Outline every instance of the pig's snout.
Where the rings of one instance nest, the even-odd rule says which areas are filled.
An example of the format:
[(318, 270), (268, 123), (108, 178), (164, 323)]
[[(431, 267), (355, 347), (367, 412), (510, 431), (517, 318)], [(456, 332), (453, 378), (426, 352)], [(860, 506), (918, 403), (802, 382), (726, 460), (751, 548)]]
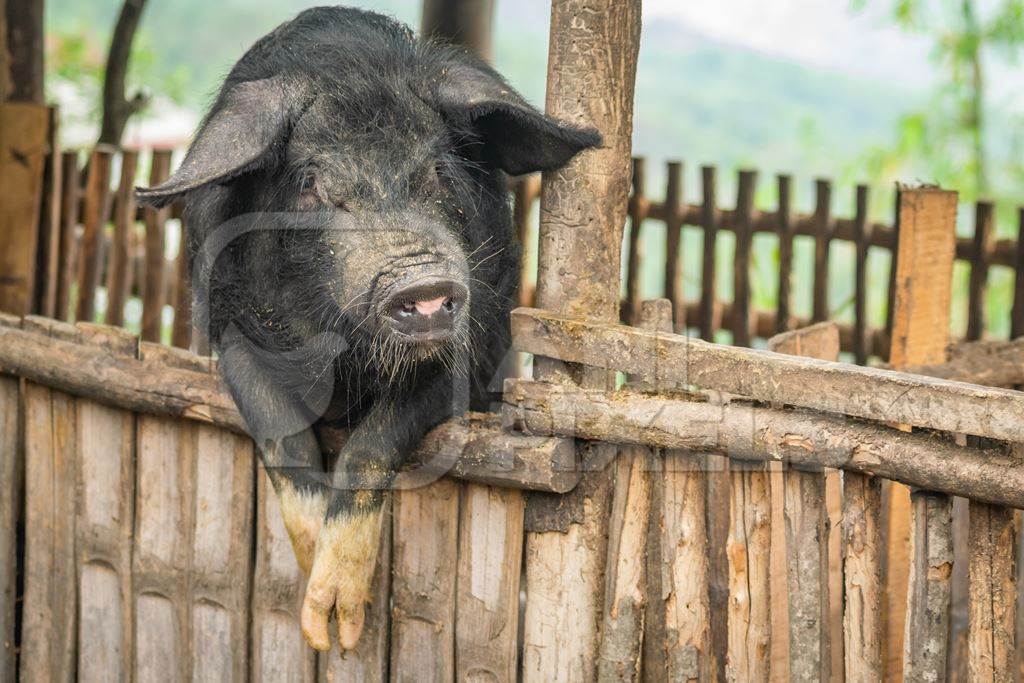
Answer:
[(453, 335), (468, 298), (468, 289), (463, 285), (447, 278), (431, 278), (418, 281), (398, 289), (389, 294), (382, 307), (388, 324), (391, 328), (411, 342), (437, 342), (446, 340)]

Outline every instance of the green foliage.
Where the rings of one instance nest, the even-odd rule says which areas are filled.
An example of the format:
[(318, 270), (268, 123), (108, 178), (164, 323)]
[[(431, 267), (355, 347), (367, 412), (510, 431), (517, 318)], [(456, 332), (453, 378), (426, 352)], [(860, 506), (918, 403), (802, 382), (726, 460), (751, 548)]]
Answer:
[[(898, 126), (896, 143), (884, 149), (875, 147), (865, 155), (864, 164), (872, 175), (884, 177), (913, 174), (959, 190), (963, 199), (969, 201), (979, 198), (1020, 199), (1017, 182), (1022, 172), (1020, 156), (1007, 154), (1006, 141), (1018, 139), (1022, 132), (1020, 119), (1009, 119), (992, 110), (990, 98), (989, 65), (996, 60), (1015, 65), (1024, 46), (1024, 0), (999, 0), (985, 4), (974, 0), (892, 0), (891, 15), (894, 22), (907, 32), (929, 37), (933, 43), (932, 58), (941, 77), (926, 107), (903, 116)], [(854, 0), (854, 10), (862, 9), (868, 0)]]

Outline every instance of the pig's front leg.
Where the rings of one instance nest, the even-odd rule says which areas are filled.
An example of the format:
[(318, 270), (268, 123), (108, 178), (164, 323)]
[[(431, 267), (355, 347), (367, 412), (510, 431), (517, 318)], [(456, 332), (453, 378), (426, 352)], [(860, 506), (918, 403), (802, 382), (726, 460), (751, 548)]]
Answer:
[(310, 425), (314, 416), (274, 378), (274, 373), (260, 359), (260, 354), (242, 340), (222, 349), (219, 364), (221, 372), (255, 442), (278, 499), (282, 517), (300, 567), (307, 575), (312, 567), (316, 544), (329, 503), (327, 476), (324, 471), (320, 446)]
[(355, 648), (363, 628), (365, 604), (370, 601), (370, 585), (376, 564), (383, 513), (384, 498), (404, 458), (416, 446), (427, 431), (461, 409), (453, 405), (451, 380), (444, 377), (396, 401), (375, 406), (353, 432), (339, 458), (333, 481), (334, 488), (317, 543), (313, 567), (307, 587), (301, 617), (303, 633), (310, 645), (319, 650), (331, 649), (327, 625), (332, 611), (337, 615), (340, 647), (347, 650)]

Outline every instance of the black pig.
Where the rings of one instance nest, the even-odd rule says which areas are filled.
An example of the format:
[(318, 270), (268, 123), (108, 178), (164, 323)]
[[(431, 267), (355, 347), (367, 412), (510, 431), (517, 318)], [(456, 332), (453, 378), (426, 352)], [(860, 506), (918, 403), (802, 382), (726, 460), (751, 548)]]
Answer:
[[(381, 15), (339, 7), (306, 10), (257, 42), (232, 69), (179, 170), (159, 187), (138, 190), (140, 201), (157, 207), (181, 199), (186, 205), (187, 245), (195, 292), (195, 326), (205, 330), (219, 355), (222, 373), (270, 474), (299, 564), (310, 574), (301, 618), (304, 636), (315, 649), (330, 648), (327, 624), (332, 609), (336, 610), (342, 649), (354, 648), (361, 632), (381, 523), (382, 492), (426, 430), (471, 405), (487, 405), (486, 386), (507, 349), (507, 316), (520, 272), (505, 176), (559, 168), (580, 151), (600, 144), (599, 134), (549, 119), (525, 102), (494, 70), (460, 50), (415, 39), (408, 28)], [(317, 436), (325, 425), (344, 425), (352, 431), (332, 474), (326, 473)]]

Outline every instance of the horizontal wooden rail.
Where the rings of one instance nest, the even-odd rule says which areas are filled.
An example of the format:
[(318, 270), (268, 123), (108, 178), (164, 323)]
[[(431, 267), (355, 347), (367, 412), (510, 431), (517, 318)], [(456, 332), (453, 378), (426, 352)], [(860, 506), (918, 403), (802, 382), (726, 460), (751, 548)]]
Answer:
[(649, 332), (621, 325), (570, 318), (535, 309), (520, 308), (512, 312), (513, 345), (516, 350), (587, 365), (635, 374), (650, 380), (679, 383), (736, 394), (760, 401), (790, 405), (885, 422), (893, 422), (954, 433), (964, 433), (1003, 441), (1024, 442), (1024, 393), (872, 368), (796, 357), (759, 350), (718, 345), (683, 336)]
[[(230, 396), (222, 386), (213, 361), (176, 349), (142, 341), (129, 353), (115, 353), (102, 345), (79, 342), (80, 337), (116, 337), (117, 329), (91, 324), (72, 325), (47, 319), (0, 314), (0, 373), (12, 375), (77, 396), (86, 397), (108, 405), (142, 413), (173, 416), (211, 424), (245, 434), (244, 424)], [(579, 477), (575, 463), (575, 447), (571, 441), (504, 433), (494, 416), (472, 414), (461, 420), (452, 420), (434, 429), (423, 441), (413, 459), (413, 465), (422, 465), (403, 474), (397, 486), (412, 486), (446, 472), (456, 478), (501, 486), (562, 493), (575, 487)]]
[(995, 387), (1011, 387), (1024, 384), (1024, 337), (1010, 341), (985, 341), (963, 342), (951, 345), (949, 352), (949, 360), (944, 364), (909, 367), (907, 372), (956, 381)]
[(709, 402), (706, 396), (680, 394), (657, 396), (624, 390), (607, 392), (510, 378), (505, 385), (505, 423), (538, 435), (551, 435), (708, 453), (723, 453), (734, 459), (783, 462), (802, 469), (826, 467), (876, 475), (926, 489), (1024, 509), (1024, 459), (1014, 455), (1009, 447), (980, 448), (957, 445), (952, 439), (926, 432), (906, 432), (896, 428), (802, 409), (761, 406), (744, 401)]
[[(985, 259), (988, 264), (1017, 267), (1017, 240), (1005, 238), (991, 241), (985, 250)], [(881, 223), (874, 223), (867, 226), (870, 246), (892, 250), (895, 244), (894, 232), (891, 226)], [(755, 210), (751, 214), (753, 232), (777, 234), (779, 219), (778, 212)], [(814, 237), (818, 226), (818, 218), (812, 214), (800, 214), (789, 217), (795, 235)], [(837, 218), (832, 221), (833, 231), (830, 239), (857, 242), (855, 219)], [(700, 204), (685, 204), (678, 208), (683, 225), (701, 228), (706, 209)], [(739, 221), (737, 211), (730, 209), (717, 209), (714, 218), (718, 229), (735, 231)], [(958, 238), (956, 248), (956, 259), (971, 261), (975, 257), (976, 248), (972, 238)], [(665, 221), (666, 211), (664, 202), (651, 202), (645, 199), (648, 219)]]

